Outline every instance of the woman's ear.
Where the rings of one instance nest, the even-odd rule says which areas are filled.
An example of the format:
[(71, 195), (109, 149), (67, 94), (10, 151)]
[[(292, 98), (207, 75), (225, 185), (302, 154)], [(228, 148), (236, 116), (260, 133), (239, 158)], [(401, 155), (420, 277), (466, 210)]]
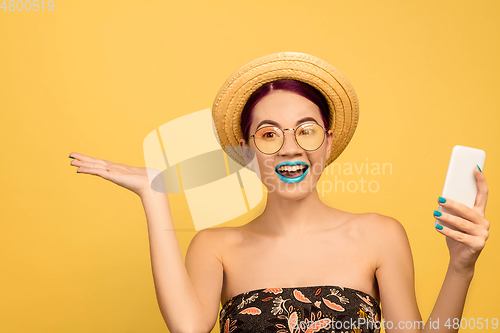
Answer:
[(328, 130), (326, 136), (327, 148), (328, 146), (327, 154), (327, 158), (329, 157), (332, 149), (333, 136), (333, 132), (332, 130)]
[(249, 146), (244, 139), (240, 139), (239, 144), (242, 155), (247, 165), (251, 166), (252, 162), (254, 158), (254, 155), (252, 150)]

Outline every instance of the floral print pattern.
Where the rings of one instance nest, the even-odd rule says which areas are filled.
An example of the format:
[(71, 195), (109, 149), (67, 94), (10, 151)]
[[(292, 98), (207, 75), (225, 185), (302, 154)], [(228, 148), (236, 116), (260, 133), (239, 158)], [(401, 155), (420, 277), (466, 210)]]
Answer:
[(337, 286), (310, 286), (306, 287), (271, 288), (253, 290), (235, 296), (225, 302), (220, 312), (219, 320), (221, 333), (323, 333), (328, 332), (347, 333), (379, 333), (381, 324), (381, 312), (379, 304), (371, 295), (355, 289)]

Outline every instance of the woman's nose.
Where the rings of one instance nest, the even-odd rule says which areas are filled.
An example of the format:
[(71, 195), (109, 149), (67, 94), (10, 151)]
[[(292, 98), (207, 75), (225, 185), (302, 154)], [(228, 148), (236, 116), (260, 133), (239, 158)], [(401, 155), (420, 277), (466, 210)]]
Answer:
[(278, 152), (279, 155), (290, 155), (292, 156), (303, 153), (303, 149), (296, 143), (293, 130), (285, 130), (284, 133), (284, 141), (283, 145), (279, 151)]

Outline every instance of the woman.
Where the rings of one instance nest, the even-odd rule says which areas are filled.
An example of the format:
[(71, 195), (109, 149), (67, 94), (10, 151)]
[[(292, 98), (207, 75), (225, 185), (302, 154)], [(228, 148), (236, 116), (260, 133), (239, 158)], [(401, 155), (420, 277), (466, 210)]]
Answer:
[(78, 172), (97, 175), (133, 191), (141, 197), (147, 218), (153, 273), (159, 305), (170, 332), (210, 332), (216, 323), (220, 301), (223, 306), (220, 312), (221, 332), (378, 332), (381, 325), (380, 302), (384, 312), (384, 326), (387, 332), (456, 332), (453, 319), (461, 317), (468, 287), (473, 277), (475, 263), (488, 237), (489, 223), (484, 217), (488, 191), (484, 174), (474, 169), (478, 190), (476, 201), (473, 209), (446, 198), (439, 198), (438, 204), (459, 214), (461, 218), (444, 213), (436, 218), (457, 227), (460, 231), (438, 226), (436, 230), (445, 236), (450, 254), (448, 271), (430, 318), (424, 329), (415, 296), (413, 262), (409, 244), (404, 228), (397, 220), (376, 213), (354, 214), (338, 210), (322, 203), (315, 187), (324, 168), (339, 156), (353, 135), (358, 119), (357, 99), (348, 81), (332, 66), (312, 56), (286, 52), (259, 58), (241, 68), (228, 79), (217, 96), (212, 112), (219, 142), (229, 156), (242, 165), (255, 171), (268, 190), (266, 209), (260, 216), (241, 227), (204, 229), (194, 236), (183, 263), (170, 213), (167, 194), (155, 192), (150, 187), (145, 168), (137, 168), (73, 153), (71, 164), (79, 167)]

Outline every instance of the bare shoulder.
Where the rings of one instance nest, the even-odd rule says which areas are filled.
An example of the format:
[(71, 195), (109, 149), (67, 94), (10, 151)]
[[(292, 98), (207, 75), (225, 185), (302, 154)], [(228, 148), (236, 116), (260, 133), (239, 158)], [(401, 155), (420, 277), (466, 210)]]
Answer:
[(371, 234), (379, 237), (384, 238), (391, 235), (404, 233), (405, 235), (405, 230), (402, 224), (396, 219), (389, 216), (384, 215), (376, 213), (365, 213), (361, 214), (354, 214), (356, 215), (354, 219), (359, 227), (367, 231)]
[(385, 252), (386, 253), (398, 248), (406, 247), (409, 242), (404, 226), (395, 218), (376, 213), (364, 213), (360, 214), (353, 214), (352, 223), (353, 221), (358, 235), (363, 238), (367, 245), (380, 255)]
[(411, 251), (408, 237), (403, 225), (395, 218), (376, 213), (366, 213), (359, 216), (360, 220), (359, 222), (365, 231), (365, 233), (369, 238), (371, 246), (378, 258), (377, 263), (377, 269), (384, 260), (389, 260), (397, 254), (400, 255), (403, 253), (411, 257)]
[(195, 235), (191, 241), (191, 246), (200, 246), (208, 249), (212, 249), (219, 258), (225, 248), (229, 245), (233, 244), (238, 241), (241, 237), (241, 232), (239, 227), (218, 227), (214, 228), (209, 228), (203, 229), (197, 233)]
[(212, 228), (208, 228), (200, 230), (194, 237), (203, 238), (208, 241), (217, 242), (226, 239), (235, 238), (240, 232), (240, 227), (216, 227)]

